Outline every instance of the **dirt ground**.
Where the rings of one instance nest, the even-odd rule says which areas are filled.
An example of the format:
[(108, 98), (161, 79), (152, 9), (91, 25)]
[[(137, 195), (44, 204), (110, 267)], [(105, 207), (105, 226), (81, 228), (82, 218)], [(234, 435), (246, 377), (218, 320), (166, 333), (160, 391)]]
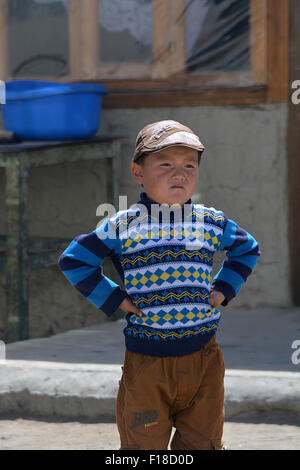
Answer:
[[(71, 421), (60, 419), (55, 420), (46, 418), (18, 417), (6, 416), (8, 417), (0, 417), (0, 450), (117, 450), (119, 446), (119, 439), (116, 424), (109, 422)], [(223, 441), (229, 450), (300, 450), (300, 421), (295, 422), (295, 417), (277, 414), (259, 414), (248, 416), (240, 416), (233, 421), (225, 421)]]

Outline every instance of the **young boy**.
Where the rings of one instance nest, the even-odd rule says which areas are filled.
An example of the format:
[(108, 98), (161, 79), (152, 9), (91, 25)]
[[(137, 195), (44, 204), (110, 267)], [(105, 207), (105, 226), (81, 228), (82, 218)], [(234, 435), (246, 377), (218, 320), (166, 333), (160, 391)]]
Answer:
[[(155, 122), (143, 128), (138, 134), (131, 169), (135, 181), (143, 186), (138, 203), (105, 219), (94, 232), (76, 237), (59, 258), (59, 266), (69, 281), (91, 302), (110, 316), (119, 308), (126, 312), (127, 325), (124, 330), (126, 348), (123, 371), (117, 399), (116, 416), (122, 449), (168, 449), (172, 428), (176, 429), (170, 445), (172, 450), (221, 449), (224, 418), (224, 379), (225, 367), (222, 353), (216, 341), (216, 333), (221, 313), (217, 306), (226, 306), (237, 294), (256, 264), (260, 251), (257, 241), (220, 210), (192, 203), (191, 198), (197, 185), (199, 165), (204, 146), (190, 128), (172, 120)], [(104, 256), (110, 256), (125, 285), (125, 291), (103, 274), (101, 266)], [(213, 254), (218, 250), (226, 250), (227, 260), (212, 280)]]

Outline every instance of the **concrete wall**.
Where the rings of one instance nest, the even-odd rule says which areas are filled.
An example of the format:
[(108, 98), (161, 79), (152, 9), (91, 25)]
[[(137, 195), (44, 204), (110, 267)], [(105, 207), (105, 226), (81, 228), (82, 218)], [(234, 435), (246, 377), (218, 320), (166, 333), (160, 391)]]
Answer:
[[(121, 109), (117, 110), (104, 109), (99, 134), (123, 135), (121, 167), (121, 195), (128, 196), (128, 207), (136, 201), (142, 188), (135, 183), (130, 172), (130, 163), (137, 133), (144, 125), (163, 119), (175, 119), (191, 127), (199, 136), (206, 148), (201, 164), (198, 188), (193, 200), (222, 210), (256, 238), (260, 244), (262, 254), (255, 270), (241, 290), (239, 295), (230, 303), (230, 308), (269, 306), (291, 307), (289, 284), (289, 266), (287, 228), (287, 189), (286, 138), (287, 106), (283, 104), (254, 106), (241, 106)], [(29, 180), (30, 223), (30, 235), (40, 235), (70, 237), (70, 241), (77, 235), (92, 231), (99, 220), (96, 216), (96, 207), (107, 200), (107, 195), (104, 190), (106, 177), (101, 162), (87, 162), (68, 165), (61, 165), (32, 169)], [(82, 297), (68, 282), (57, 267), (34, 271), (30, 275), (30, 337), (45, 336), (62, 331), (97, 323), (106, 319), (105, 315)], [(2, 169), (0, 175), (0, 234), (6, 233), (4, 201), (5, 177)], [(0, 275), (0, 337), (5, 323), (5, 277)], [(221, 253), (216, 256), (215, 274), (225, 258), (225, 254)], [(112, 276), (112, 266), (107, 261), (104, 271)], [(115, 273), (114, 280), (120, 279)]]

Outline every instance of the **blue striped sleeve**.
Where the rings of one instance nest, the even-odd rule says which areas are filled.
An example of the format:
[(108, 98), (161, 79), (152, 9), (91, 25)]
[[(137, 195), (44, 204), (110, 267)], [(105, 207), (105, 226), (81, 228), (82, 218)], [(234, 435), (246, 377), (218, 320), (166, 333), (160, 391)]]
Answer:
[(226, 251), (227, 260), (225, 260), (221, 268), (212, 281), (212, 287), (216, 290), (220, 291), (224, 294), (225, 298), (221, 305), (226, 306), (238, 293), (250, 274), (251, 274), (261, 253), (259, 245), (252, 235), (238, 225), (232, 220), (226, 218), (226, 223), (224, 231), (220, 241), (219, 250)]
[(127, 294), (115, 283), (103, 274), (102, 264), (106, 256), (117, 256), (121, 253), (120, 241), (108, 219), (105, 219), (98, 228), (88, 234), (80, 235), (74, 238), (69, 245), (60, 256), (58, 261), (58, 265), (62, 272), (71, 284), (85, 297), (94, 305), (103, 311), (107, 316), (111, 316), (117, 309)]

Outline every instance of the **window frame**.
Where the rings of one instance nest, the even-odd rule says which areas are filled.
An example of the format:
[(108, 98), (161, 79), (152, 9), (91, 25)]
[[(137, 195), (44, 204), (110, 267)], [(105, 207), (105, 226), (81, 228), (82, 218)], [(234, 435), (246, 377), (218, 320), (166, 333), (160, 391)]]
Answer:
[[(168, 53), (166, 61), (154, 61), (154, 67), (150, 64), (129, 64), (99, 63), (99, 45), (98, 0), (69, 0), (69, 62), (70, 74), (63, 77), (43, 76), (43, 79), (69, 83), (80, 82), (90, 82), (101, 83), (107, 86), (110, 93), (103, 98), (103, 107), (108, 108), (136, 107), (220, 105), (225, 104), (250, 104), (287, 101), (289, 93), (288, 78), (289, 16), (289, 0), (250, 0), (250, 35), (251, 51), (251, 71), (247, 78), (251, 84), (240, 86), (242, 72), (190, 75), (175, 70), (184, 70), (185, 56), (184, 6), (186, 0), (153, 0), (153, 57)], [(2, 44), (2, 58), (0, 62), (0, 79), (14, 79), (8, 76), (7, 36), (8, 30), (7, 13), (9, 0), (0, 0), (0, 44)], [(136, 72), (149, 73), (151, 79), (109, 79), (116, 67), (121, 76), (128, 77)], [(172, 25), (172, 42), (168, 40), (163, 31), (168, 31), (168, 25)], [(21, 79), (33, 79), (30, 75)], [(173, 74), (168, 77), (171, 69)], [(180, 44), (176, 51), (176, 44)]]

